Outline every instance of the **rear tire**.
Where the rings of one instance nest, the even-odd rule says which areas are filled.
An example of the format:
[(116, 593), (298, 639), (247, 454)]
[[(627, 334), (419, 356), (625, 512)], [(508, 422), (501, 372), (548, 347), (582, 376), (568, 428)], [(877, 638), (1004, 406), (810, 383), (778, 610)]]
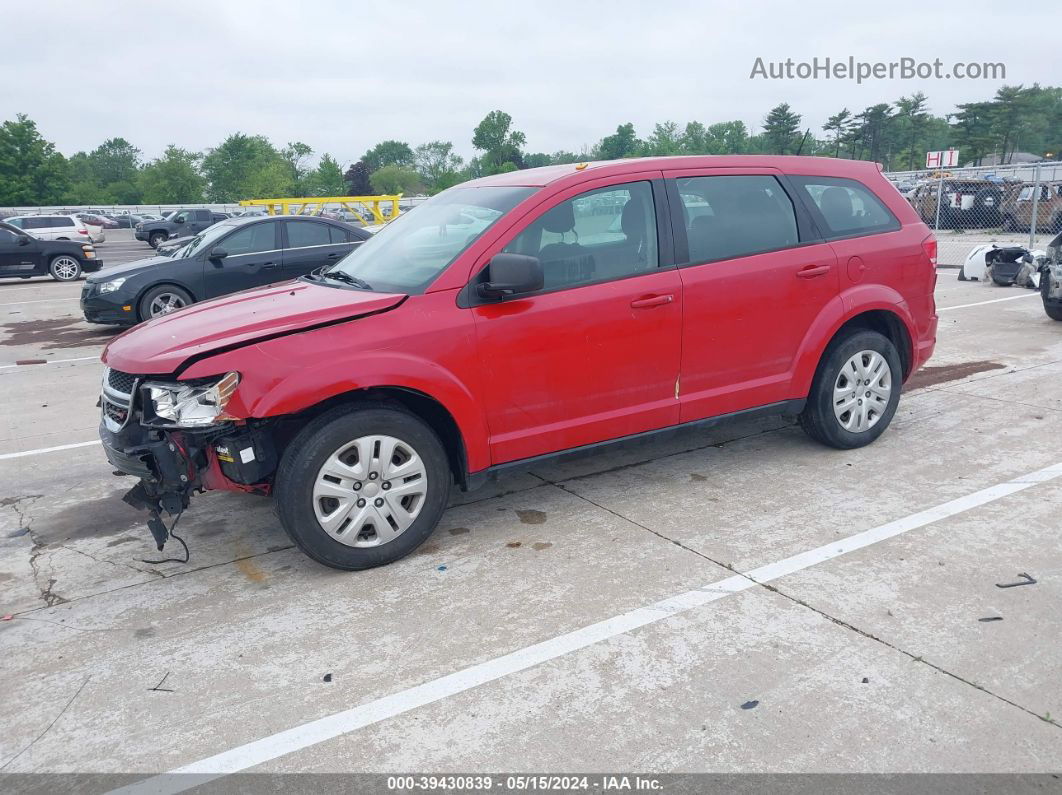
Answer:
[(899, 354), (892, 342), (880, 333), (867, 330), (856, 330), (846, 336), (832, 341), (823, 355), (804, 409), (799, 419), (806, 433), (814, 440), (837, 449), (851, 449), (864, 446), (876, 440), (890, 424), (898, 404), (903, 377)]
[(285, 530), (302, 551), (317, 562), (340, 570), (360, 570), (388, 564), (409, 555), (432, 534), (448, 503), (453, 478), (444, 447), (432, 429), (419, 418), (390, 404), (362, 403), (329, 411), (306, 425), (286, 449), (277, 471), (274, 490), (275, 507)]

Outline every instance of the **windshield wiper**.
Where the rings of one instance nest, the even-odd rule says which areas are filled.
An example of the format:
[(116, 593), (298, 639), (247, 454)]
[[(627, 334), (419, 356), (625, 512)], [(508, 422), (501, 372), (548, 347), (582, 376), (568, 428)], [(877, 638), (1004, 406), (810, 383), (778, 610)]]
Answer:
[(328, 278), (350, 284), (364, 290), (372, 290), (371, 286), (368, 282), (339, 270), (333, 271), (324, 271), (319, 274), (323, 278)]

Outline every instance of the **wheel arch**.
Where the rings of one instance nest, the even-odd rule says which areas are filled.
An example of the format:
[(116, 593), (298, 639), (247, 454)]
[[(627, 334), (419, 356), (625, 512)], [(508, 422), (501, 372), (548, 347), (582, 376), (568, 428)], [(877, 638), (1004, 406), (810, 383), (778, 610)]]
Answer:
[(897, 347), (901, 360), (904, 382), (911, 374), (915, 360), (913, 322), (903, 301), (889, 301), (886, 296), (856, 303), (839, 297), (829, 304), (809, 330), (799, 353), (792, 381), (793, 387), (793, 397), (806, 397), (830, 347), (837, 339), (857, 328), (877, 331), (887, 337)]
[[(382, 385), (350, 390), (336, 394), (289, 417), (289, 421), (294, 420), (299, 428), (318, 416), (341, 406), (352, 404), (376, 403), (394, 405), (422, 420), (437, 434), (443, 445), (455, 482), (463, 490), (468, 490), (469, 484), (468, 456), (465, 441), (457, 422), (453, 415), (442, 402), (427, 393), (406, 386)], [(282, 449), (286, 445), (282, 439)]]

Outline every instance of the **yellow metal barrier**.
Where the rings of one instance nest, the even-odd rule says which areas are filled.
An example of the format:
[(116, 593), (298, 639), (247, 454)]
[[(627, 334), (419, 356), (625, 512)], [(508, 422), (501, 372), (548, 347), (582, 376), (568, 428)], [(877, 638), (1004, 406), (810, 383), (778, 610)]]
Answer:
[[(392, 195), (325, 197), (284, 198), (242, 200), (238, 203), (242, 206), (265, 208), (270, 215), (282, 214), (307, 215), (317, 214), (328, 205), (338, 205), (360, 217), (362, 209), (369, 210), (376, 224), (382, 224), (398, 216), (400, 212), (399, 204), (402, 194)], [(381, 208), (390, 204), (390, 216), (385, 216)]]

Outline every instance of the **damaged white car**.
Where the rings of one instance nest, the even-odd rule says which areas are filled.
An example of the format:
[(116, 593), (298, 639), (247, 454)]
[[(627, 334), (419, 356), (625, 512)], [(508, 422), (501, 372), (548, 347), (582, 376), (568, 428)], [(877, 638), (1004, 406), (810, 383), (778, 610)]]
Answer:
[(1031, 289), (1039, 289), (1041, 273), (1045, 270), (1047, 259), (1047, 252), (1041, 249), (1031, 250), (1021, 246), (999, 246), (993, 243), (977, 246), (969, 252), (960, 269), (958, 276), (958, 281), (976, 281), (989, 282), (1002, 286), (1010, 286), (1014, 285)]

